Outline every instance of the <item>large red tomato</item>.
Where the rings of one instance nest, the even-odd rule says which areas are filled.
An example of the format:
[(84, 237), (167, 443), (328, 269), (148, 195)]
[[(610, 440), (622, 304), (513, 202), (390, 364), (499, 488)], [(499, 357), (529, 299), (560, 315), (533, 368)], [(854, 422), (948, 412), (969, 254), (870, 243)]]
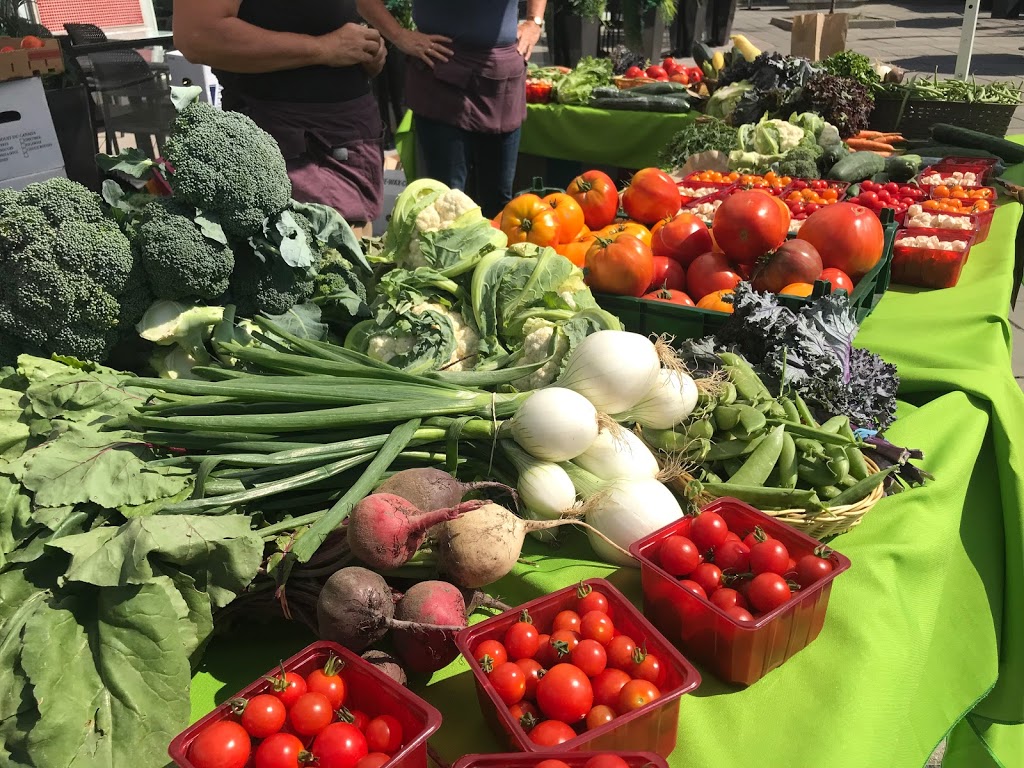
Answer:
[(832, 293), (843, 289), (852, 296), (853, 290), (853, 283), (849, 276), (841, 270), (834, 268), (824, 269), (819, 278), (824, 281), (828, 281), (832, 287)]
[(714, 251), (710, 251), (694, 259), (687, 271), (687, 282), (690, 296), (700, 299), (716, 291), (726, 289), (733, 289), (741, 282), (741, 278), (733, 269), (729, 262), (723, 254)]
[(686, 291), (686, 276), (685, 269), (677, 262), (669, 258), (661, 256), (653, 256), (654, 274), (649, 290), (652, 291), (663, 288), (681, 291)]
[(590, 170), (575, 178), (566, 189), (567, 194), (574, 198), (583, 210), (586, 226), (595, 231), (612, 223), (618, 211), (618, 194), (613, 180), (602, 171)]
[(711, 234), (703, 220), (691, 213), (681, 213), (671, 218), (663, 220), (652, 229), (652, 251), (655, 256), (664, 256), (676, 260), (685, 268), (698, 256), (713, 249), (713, 244)]
[(740, 264), (751, 265), (760, 257), (778, 248), (787, 238), (789, 222), (782, 209), (771, 195), (757, 189), (738, 192), (728, 197), (716, 211), (713, 221), (713, 226), (715, 241), (729, 259)]
[(856, 282), (874, 267), (881, 258), (884, 247), (884, 232), (878, 217), (868, 208), (850, 203), (839, 203), (824, 206), (807, 218), (800, 230), (800, 238), (812, 244), (820, 253), (824, 267), (841, 269)]
[(695, 305), (691, 298), (684, 292), (678, 290), (664, 289), (657, 289), (646, 294), (642, 297), (648, 300), (659, 301), (687, 306), (694, 307)]
[(623, 194), (623, 208), (630, 218), (649, 226), (664, 218), (675, 215), (679, 211), (681, 200), (678, 186), (666, 173), (656, 168), (647, 168), (637, 172)]
[(614, 242), (599, 237), (591, 247), (586, 256), (585, 267), (585, 282), (596, 292), (639, 297), (646, 293), (654, 276), (654, 266), (650, 248), (640, 240), (630, 235), (620, 235)]
[(801, 239), (792, 239), (785, 242), (775, 251), (759, 259), (754, 269), (752, 284), (755, 290), (777, 293), (789, 284), (799, 282), (813, 283), (821, 275), (822, 263), (818, 250), (809, 243)]

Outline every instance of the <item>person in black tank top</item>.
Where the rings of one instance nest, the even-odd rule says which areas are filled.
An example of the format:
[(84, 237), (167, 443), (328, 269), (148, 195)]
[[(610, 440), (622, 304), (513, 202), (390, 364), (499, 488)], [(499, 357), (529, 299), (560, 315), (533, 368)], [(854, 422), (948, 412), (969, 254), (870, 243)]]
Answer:
[(176, 48), (191, 62), (211, 65), (222, 83), (224, 107), (246, 113), (278, 141), (287, 162), (295, 200), (333, 205), (357, 228), (379, 216), (383, 193), (382, 128), (370, 81), (382, 69), (387, 51), (380, 33), (363, 25), (354, 0), (174, 0), (174, 35)]

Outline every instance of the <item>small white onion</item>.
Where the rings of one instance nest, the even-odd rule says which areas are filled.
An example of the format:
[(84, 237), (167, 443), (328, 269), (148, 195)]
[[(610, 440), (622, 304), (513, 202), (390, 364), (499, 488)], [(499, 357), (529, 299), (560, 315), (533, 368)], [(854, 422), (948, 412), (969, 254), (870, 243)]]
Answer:
[(602, 413), (617, 413), (629, 410), (649, 391), (660, 370), (659, 356), (654, 344), (645, 336), (623, 331), (602, 330), (586, 337), (572, 351), (557, 385), (577, 392), (584, 396)]
[(578, 465), (604, 481), (622, 478), (655, 478), (660, 470), (657, 459), (640, 438), (627, 429), (613, 430), (603, 429), (588, 449), (573, 461)]
[(532, 393), (519, 408), (511, 420), (511, 434), (520, 447), (535, 458), (553, 462), (568, 461), (583, 453), (597, 437), (599, 429), (597, 411), (588, 399), (573, 390), (559, 387), (550, 387)]
[[(682, 517), (683, 512), (673, 493), (659, 481), (651, 479), (632, 480), (622, 479), (607, 483), (593, 499), (586, 515), (586, 521), (626, 551), (633, 542), (661, 528)], [(637, 567), (637, 562), (618, 551), (589, 530), (588, 538), (597, 555), (604, 561), (616, 564)]]
[(668, 429), (680, 423), (688, 417), (696, 406), (698, 398), (698, 390), (695, 382), (688, 374), (663, 368), (648, 393), (627, 412), (613, 416), (617, 421), (638, 423), (642, 426), (654, 429)]

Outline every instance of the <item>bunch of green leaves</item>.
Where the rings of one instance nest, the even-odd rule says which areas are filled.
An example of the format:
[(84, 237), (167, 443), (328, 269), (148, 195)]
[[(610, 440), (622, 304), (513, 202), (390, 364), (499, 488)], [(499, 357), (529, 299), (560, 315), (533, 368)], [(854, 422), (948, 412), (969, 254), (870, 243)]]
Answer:
[(558, 6), (583, 19), (591, 21), (602, 21), (606, 8), (606, 0), (560, 0)]
[(385, 0), (384, 5), (400, 25), (407, 29), (413, 29), (414, 25), (412, 15), (412, 0)]
[(870, 88), (879, 84), (880, 80), (869, 57), (854, 51), (840, 51), (828, 57), (821, 62), (821, 67), (829, 73), (838, 76), (852, 79)]
[(588, 56), (582, 58), (573, 70), (555, 86), (555, 98), (558, 103), (567, 104), (585, 105), (589, 102), (591, 94), (594, 88), (611, 84), (613, 73), (612, 62), (608, 59), (600, 59)]
[(169, 740), (188, 723), (190, 670), (213, 630), (213, 612), (226, 605), (254, 579), (264, 553), (261, 539), (250, 531), (249, 519), (238, 515), (207, 517), (154, 514), (192, 493), (193, 475), (188, 469), (156, 463), (153, 448), (135, 432), (102, 429), (106, 421), (133, 413), (150, 393), (124, 384), (119, 372), (69, 359), (52, 361), (22, 355), (17, 371), (8, 369), (0, 391), (0, 433), (5, 435), (0, 463), (0, 668), (0, 765), (21, 767), (163, 765)]
[(845, 139), (854, 136), (867, 127), (874, 104), (874, 97), (867, 87), (855, 80), (830, 74), (826, 72), (819, 72), (810, 79), (803, 88), (798, 107), (800, 111), (815, 112), (838, 129), (841, 137)]
[(685, 164), (688, 158), (694, 155), (709, 151), (716, 151), (727, 153), (737, 148), (738, 134), (737, 129), (718, 119), (711, 117), (698, 117), (675, 134), (669, 142), (659, 153), (659, 165), (666, 170), (678, 168)]

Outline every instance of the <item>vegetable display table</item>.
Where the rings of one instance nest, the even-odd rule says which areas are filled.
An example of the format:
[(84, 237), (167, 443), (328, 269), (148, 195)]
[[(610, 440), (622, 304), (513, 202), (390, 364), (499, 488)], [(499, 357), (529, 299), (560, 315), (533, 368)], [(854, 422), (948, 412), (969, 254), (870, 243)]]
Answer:
[[(923, 466), (937, 477), (929, 485), (880, 501), (856, 529), (836, 539), (835, 547), (853, 562), (849, 571), (835, 583), (823, 632), (808, 647), (747, 689), (725, 685), (704, 669), (702, 685), (681, 703), (678, 746), (669, 761), (675, 768), (691, 765), (764, 767), (828, 765), (834, 768), (881, 766), (919, 768), (952, 728), (945, 767), (1021, 766), (1024, 726), (995, 724), (1024, 722), (1024, 427), (1024, 396), (1010, 374), (1008, 312), (1015, 231), (1022, 212), (1018, 204), (1006, 204), (997, 211), (988, 240), (973, 250), (956, 288), (929, 292), (893, 287), (865, 323), (857, 341), (897, 364), (902, 381), (899, 418), (887, 435), (895, 443), (925, 450)], [(193, 714), (196, 718), (309, 641), (308, 635), (291, 624), (239, 628), (212, 641), (192, 687)], [(589, 562), (590, 550), (583, 535), (568, 535), (563, 547), (554, 551), (535, 541), (525, 547), (531, 560), (490, 590), (513, 606), (588, 577), (606, 577), (633, 599), (640, 600), (639, 571)], [(499, 751), (503, 745), (486, 728), (466, 662), (459, 659), (429, 681), (412, 682), (443, 713), (446, 723), (431, 742), (447, 761), (471, 752)], [(1024, 182), (1024, 167), (1016, 167), (1008, 175)]]

